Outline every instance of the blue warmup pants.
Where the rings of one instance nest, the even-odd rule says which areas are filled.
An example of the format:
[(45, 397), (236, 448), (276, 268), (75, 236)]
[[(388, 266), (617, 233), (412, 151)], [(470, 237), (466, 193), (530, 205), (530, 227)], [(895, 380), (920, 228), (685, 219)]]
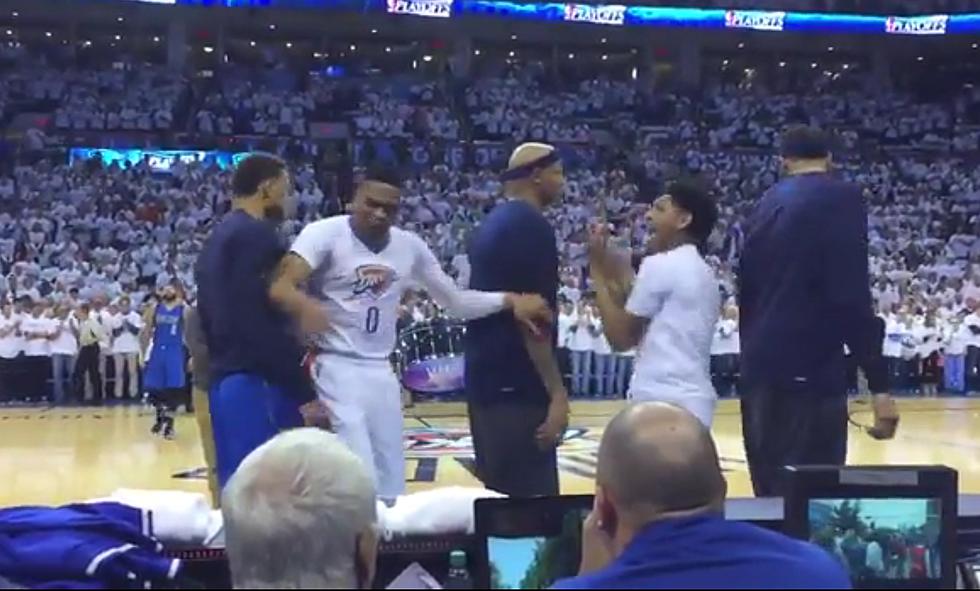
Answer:
[(222, 490), (242, 461), (253, 451), (282, 431), (303, 426), (304, 422), (296, 400), (258, 375), (246, 373), (237, 373), (224, 377), (212, 386), (209, 395), (209, 403), (215, 443), (216, 471)]

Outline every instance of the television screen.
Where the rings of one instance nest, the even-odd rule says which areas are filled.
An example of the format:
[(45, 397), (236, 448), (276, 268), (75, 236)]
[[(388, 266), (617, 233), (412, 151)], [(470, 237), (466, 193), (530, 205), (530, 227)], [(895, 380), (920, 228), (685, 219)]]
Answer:
[(846, 567), (856, 585), (873, 581), (902, 580), (909, 581), (942, 578), (941, 524), (942, 520), (942, 501), (937, 498), (811, 498), (808, 503), (809, 540), (828, 551)]

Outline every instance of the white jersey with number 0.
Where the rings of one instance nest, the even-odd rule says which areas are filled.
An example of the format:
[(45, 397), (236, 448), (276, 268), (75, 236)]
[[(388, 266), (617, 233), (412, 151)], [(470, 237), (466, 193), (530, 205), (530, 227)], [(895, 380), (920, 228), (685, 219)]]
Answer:
[(311, 286), (314, 295), (323, 302), (331, 327), (318, 338), (318, 346), (324, 351), (352, 357), (371, 359), (387, 359), (395, 346), (398, 308), (404, 291), (416, 286), (426, 289), (436, 302), (447, 308), (452, 315), (462, 319), (484, 316), (501, 310), (504, 306), (504, 295), (460, 290), (442, 269), (434, 255), (422, 239), (413, 233), (392, 227), (388, 245), (380, 252), (374, 252), (355, 236), (350, 224), (350, 216), (337, 216), (312, 223), (305, 227), (292, 245), (292, 252), (304, 259), (313, 270)]

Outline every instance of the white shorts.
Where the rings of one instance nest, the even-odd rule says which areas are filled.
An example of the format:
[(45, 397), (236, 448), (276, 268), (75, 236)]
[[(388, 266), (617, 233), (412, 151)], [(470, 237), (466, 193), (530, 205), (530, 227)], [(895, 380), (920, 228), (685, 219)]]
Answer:
[(328, 406), (336, 433), (362, 460), (374, 479), (377, 495), (383, 499), (394, 499), (405, 492), (405, 463), (403, 441), (404, 420), (402, 415), (401, 388), (390, 364), (386, 361), (352, 359), (331, 354), (319, 354), (313, 366), (313, 376), (319, 398)]

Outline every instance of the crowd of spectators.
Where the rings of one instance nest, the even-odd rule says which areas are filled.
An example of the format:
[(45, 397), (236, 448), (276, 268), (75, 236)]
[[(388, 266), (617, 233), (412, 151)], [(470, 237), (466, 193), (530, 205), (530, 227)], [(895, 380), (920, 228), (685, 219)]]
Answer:
[[(667, 179), (693, 173), (713, 183), (722, 215), (705, 253), (717, 271), (726, 304), (736, 318), (734, 274), (743, 233), (741, 223), (755, 201), (781, 175), (773, 138), (789, 122), (802, 120), (839, 130), (840, 154), (835, 165), (840, 173), (865, 187), (869, 208), (870, 263), (875, 301), (892, 329), (887, 338), (900, 344), (895, 371), (911, 380), (905, 387), (919, 390), (925, 363), (936, 348), (955, 355), (980, 348), (977, 335), (965, 328), (976, 321), (980, 290), (980, 175), (972, 165), (978, 134), (970, 125), (980, 94), (970, 87), (942, 102), (923, 101), (900, 91), (861, 91), (849, 76), (836, 81), (821, 77), (804, 87), (770, 92), (749, 75), (738, 84), (709, 79), (701, 95), (654, 93), (637, 82), (602, 76), (556, 83), (541, 66), (502, 66), (492, 74), (478, 74), (455, 99), (446, 82), (416, 78), (367, 83), (346, 112), (356, 137), (397, 141), (414, 140), (431, 153), (454, 142), (542, 140), (565, 146), (596, 143), (593, 126), (601, 126), (605, 138), (586, 162), (566, 168), (567, 185), (562, 205), (549, 212), (563, 261), (561, 296), (569, 304), (560, 345), (567, 350), (574, 393), (584, 396), (614, 396), (622, 392), (630, 356), (612, 354), (591, 307), (586, 266), (586, 227), (603, 214), (616, 223), (620, 242), (642, 253), (649, 233), (642, 211)], [(146, 163), (127, 169), (46, 158), (17, 166), (0, 175), (0, 290), (8, 301), (42, 302), (44, 315), (100, 297), (114, 303), (126, 296), (136, 307), (162, 285), (179, 282), (193, 301), (193, 262), (211, 221), (227, 207), (227, 172), (183, 163), (166, 175), (153, 174)], [(34, 76), (7, 76), (0, 85), (0, 106), (8, 96), (53, 101), (56, 128), (103, 119), (106, 126), (164, 128), (183, 88), (183, 79), (153, 68), (56, 72), (42, 66)], [(503, 195), (493, 167), (435, 165), (420, 171), (405, 184), (401, 219), (406, 228), (420, 233), (459, 281), (467, 281), (466, 241), (471, 230)], [(231, 77), (195, 89), (189, 127), (204, 135), (259, 134), (306, 137), (311, 119), (335, 100), (347, 103), (353, 92), (343, 83), (314, 77), (306, 90), (278, 90)], [(323, 193), (309, 164), (297, 164), (295, 174), (301, 217), (286, 224), (287, 235), (322, 212)], [(738, 354), (737, 325), (719, 331), (718, 357)], [(431, 303), (422, 298), (406, 305), (405, 318), (422, 322), (433, 312)], [(964, 370), (974, 381), (953, 380), (950, 389), (976, 389), (975, 352)], [(643, 124), (654, 111), (673, 114), (670, 127)], [(721, 376), (719, 391), (731, 392), (730, 377)], [(934, 323), (940, 338), (924, 328)], [(27, 60), (21, 53), (0, 58)]]

